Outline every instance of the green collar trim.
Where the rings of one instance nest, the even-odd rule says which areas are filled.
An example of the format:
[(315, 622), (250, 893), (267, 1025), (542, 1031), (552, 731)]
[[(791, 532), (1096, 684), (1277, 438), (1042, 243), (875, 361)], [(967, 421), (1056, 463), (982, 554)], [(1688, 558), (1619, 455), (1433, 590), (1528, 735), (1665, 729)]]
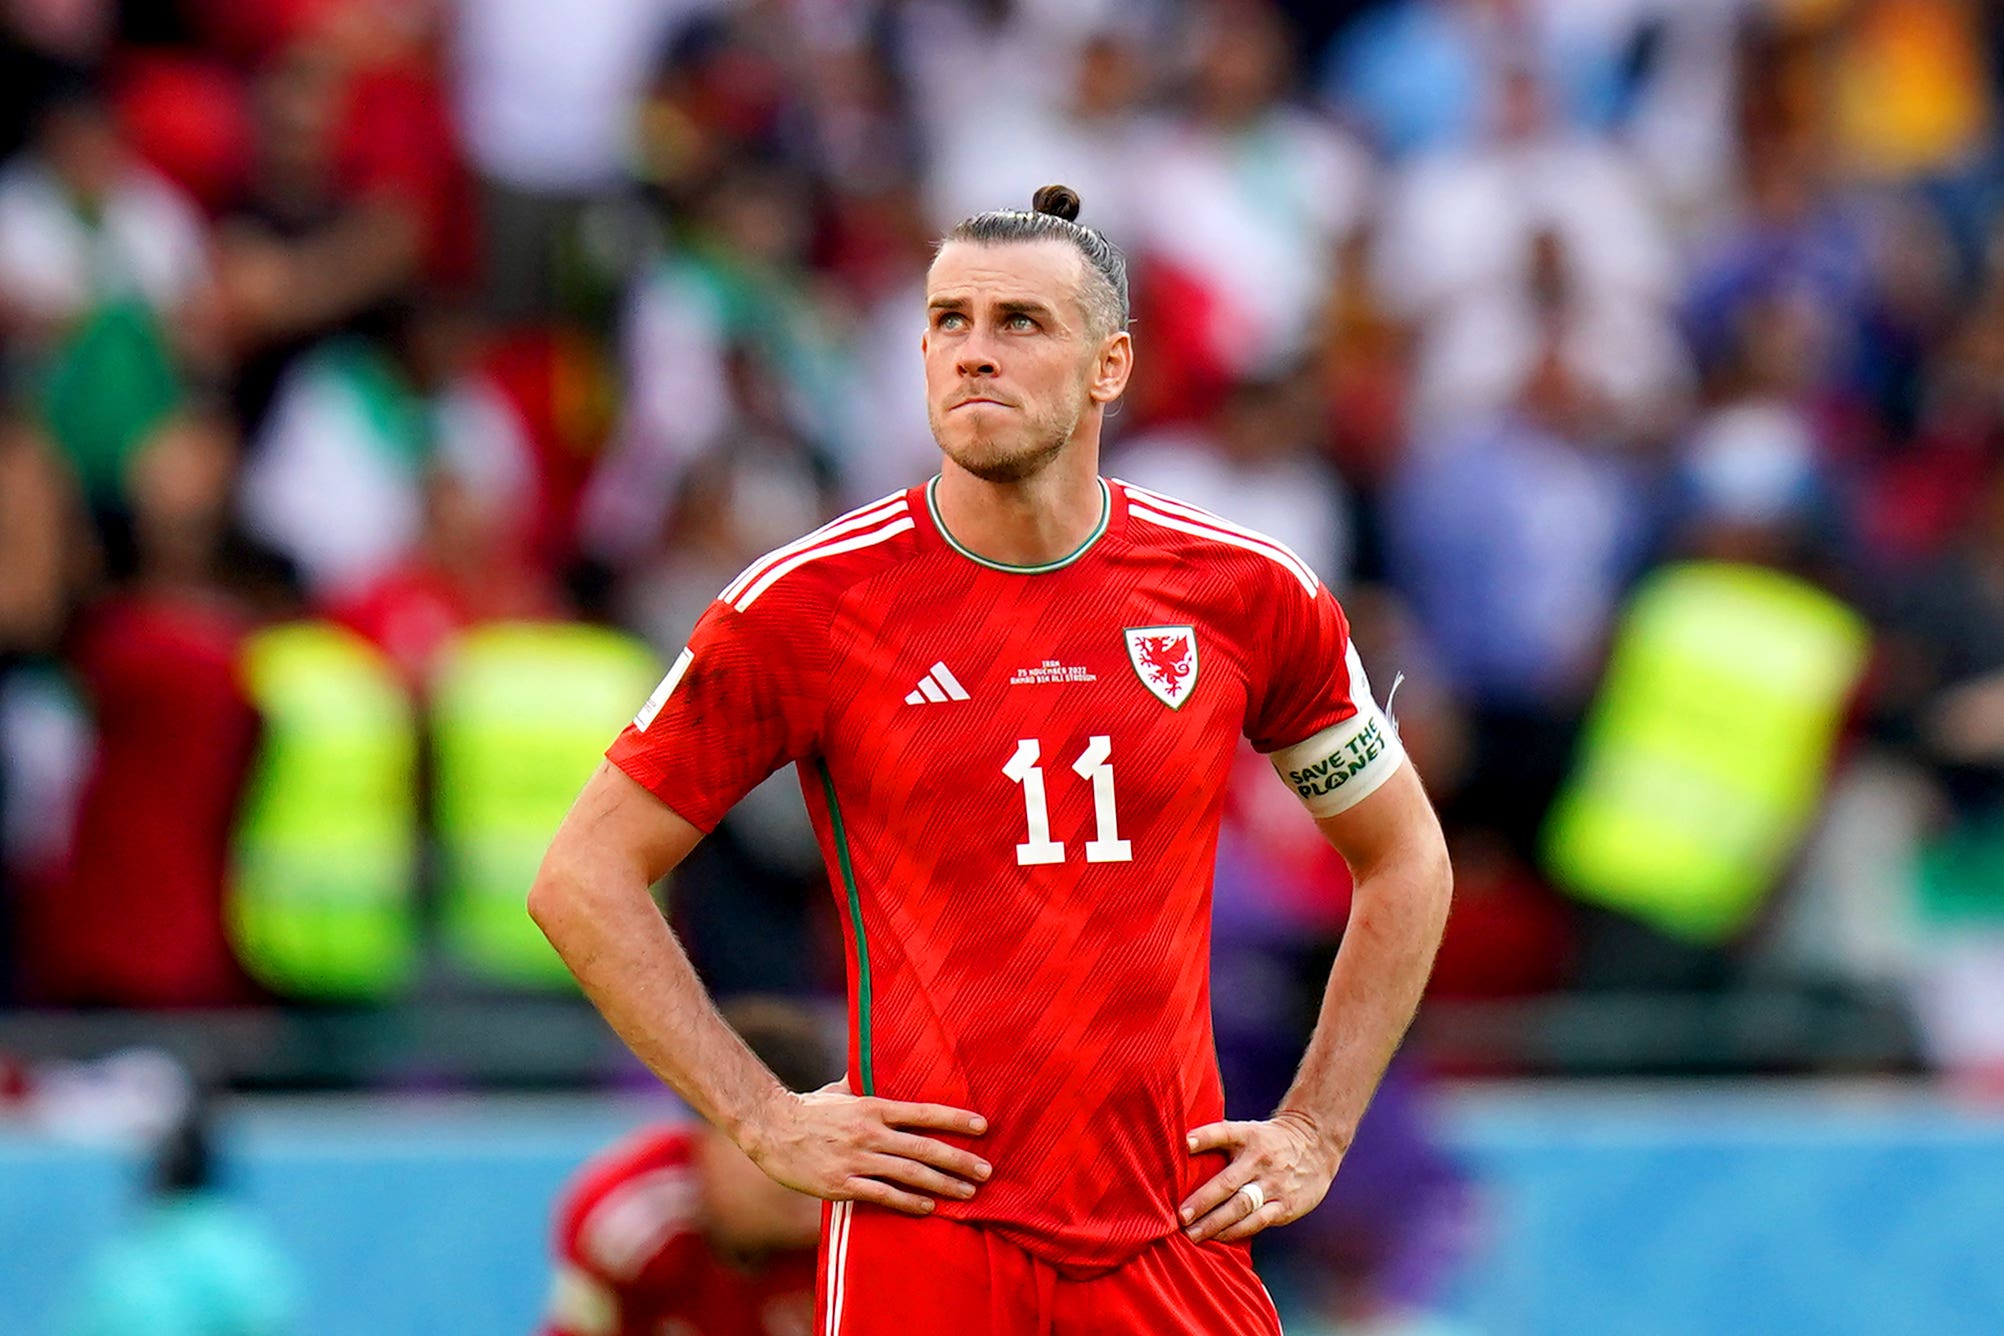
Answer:
[(1016, 565), (995, 561), (981, 556), (967, 548), (954, 538), (944, 522), (938, 507), (935, 493), (940, 477), (936, 475), (926, 484), (926, 501), (931, 518), (941, 536), (960, 555), (984, 567), (1012, 574), (1038, 574), (1056, 571), (1076, 562), (1104, 536), (1110, 527), (1112, 504), (1110, 489), (1103, 478), (1097, 479), (1102, 495), (1102, 513), (1095, 528), (1076, 549), (1069, 554), (1051, 562), (1035, 565)]

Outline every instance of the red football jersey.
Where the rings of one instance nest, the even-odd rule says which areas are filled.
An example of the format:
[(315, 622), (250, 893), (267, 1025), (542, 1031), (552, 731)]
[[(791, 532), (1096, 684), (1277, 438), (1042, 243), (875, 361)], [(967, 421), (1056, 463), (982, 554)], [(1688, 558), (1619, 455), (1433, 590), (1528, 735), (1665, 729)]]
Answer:
[(541, 1336), (809, 1336), (812, 1326), (816, 1257), (812, 1249), (777, 1256), (756, 1272), (740, 1269), (715, 1255), (700, 1230), (701, 1186), (695, 1163), (694, 1134), (687, 1128), (666, 1127), (641, 1132), (586, 1164), (568, 1185), (558, 1208), (555, 1241), (557, 1268)]
[(1371, 704), (1339, 607), (1310, 569), (1280, 543), (1136, 486), (1102, 481), (1102, 523), (1071, 557), (1037, 568), (1002, 567), (960, 547), (939, 521), (928, 484), (863, 508), (753, 563), (708, 609), (668, 676), (608, 753), (616, 765), (705, 832), (779, 764), (796, 763), (840, 905), (849, 955), (851, 1083), (861, 1092), (968, 1107), (990, 1121), (977, 1147), (995, 1169), (971, 1202), (940, 1201), (941, 1215), (985, 1224), (1047, 1261), (1083, 1269), (1117, 1264), (1176, 1228), (1177, 1203), (1224, 1162), (1186, 1154), (1185, 1132), (1223, 1116), (1223, 1099), (1211, 1031), (1208, 971), (1212, 868), (1226, 781), (1239, 736), (1301, 764), (1287, 776), (1319, 812), (1360, 800), (1401, 763), (1396, 736)]

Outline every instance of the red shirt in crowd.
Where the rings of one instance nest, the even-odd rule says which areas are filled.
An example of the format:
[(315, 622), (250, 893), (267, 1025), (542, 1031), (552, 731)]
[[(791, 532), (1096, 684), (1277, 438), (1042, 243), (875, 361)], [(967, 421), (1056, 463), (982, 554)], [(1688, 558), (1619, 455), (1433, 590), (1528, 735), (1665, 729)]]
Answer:
[(810, 1336), (817, 1260), (812, 1249), (778, 1255), (756, 1269), (746, 1269), (715, 1254), (701, 1229), (702, 1189), (695, 1153), (697, 1131), (667, 1126), (642, 1132), (585, 1165), (566, 1188), (558, 1210), (555, 1243), (557, 1270), (542, 1336)]
[(231, 833), (254, 754), (259, 720), (239, 678), (239, 650), (245, 626), (228, 606), (193, 595), (154, 593), (113, 598), (87, 618), (71, 657), (95, 721), (96, 755), (80, 806), (68, 876), (23, 904), (24, 960), (35, 994), (49, 1000), (144, 1007), (220, 1005), (243, 1000), (253, 993), (226, 940), (223, 906)]

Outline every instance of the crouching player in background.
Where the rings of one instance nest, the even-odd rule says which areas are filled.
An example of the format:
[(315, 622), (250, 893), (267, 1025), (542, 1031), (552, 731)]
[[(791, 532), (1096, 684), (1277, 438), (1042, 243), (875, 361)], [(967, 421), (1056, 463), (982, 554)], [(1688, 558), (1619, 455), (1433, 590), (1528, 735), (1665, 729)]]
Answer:
[[(581, 1167), (559, 1201), (555, 1225), (556, 1268), (542, 1336), (803, 1336), (811, 1332), (821, 1202), (774, 1183), (723, 1133), (695, 1119), (644, 1129)], [(842, 1077), (840, 1058), (808, 1012), (779, 1001), (749, 1001), (725, 1008), (725, 1016), (751, 1049), (791, 1090), (807, 1093)]]

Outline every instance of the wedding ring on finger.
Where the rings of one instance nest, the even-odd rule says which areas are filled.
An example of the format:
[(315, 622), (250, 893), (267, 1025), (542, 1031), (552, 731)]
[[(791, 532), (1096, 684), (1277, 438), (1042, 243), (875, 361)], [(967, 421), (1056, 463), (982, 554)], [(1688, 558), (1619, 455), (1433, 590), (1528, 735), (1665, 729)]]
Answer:
[(1240, 1187), (1235, 1195), (1246, 1198), (1249, 1204), (1248, 1214), (1256, 1213), (1262, 1208), (1266, 1200), (1264, 1192), (1260, 1184), (1256, 1181), (1251, 1181)]

